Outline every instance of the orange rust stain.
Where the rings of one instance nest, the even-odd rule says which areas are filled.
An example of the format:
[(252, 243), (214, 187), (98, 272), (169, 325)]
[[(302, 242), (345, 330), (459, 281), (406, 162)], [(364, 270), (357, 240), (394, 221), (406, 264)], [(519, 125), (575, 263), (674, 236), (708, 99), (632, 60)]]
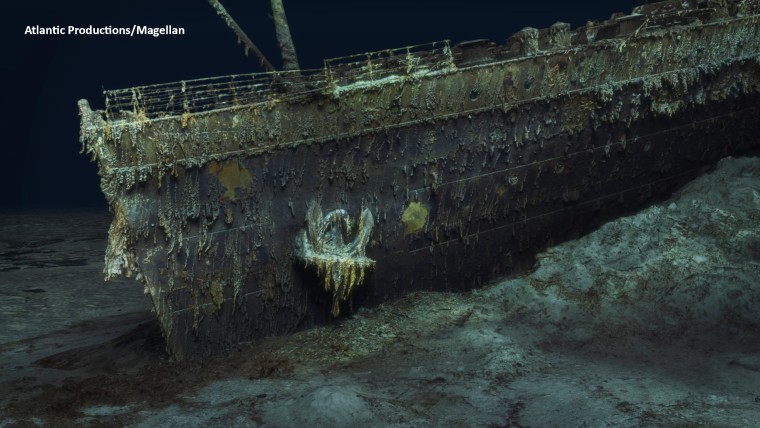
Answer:
[(220, 163), (212, 161), (209, 166), (209, 172), (217, 176), (225, 191), (222, 197), (227, 200), (234, 201), (238, 199), (238, 194), (245, 194), (251, 190), (253, 178), (251, 172), (244, 168), (241, 168), (239, 164), (236, 160)]

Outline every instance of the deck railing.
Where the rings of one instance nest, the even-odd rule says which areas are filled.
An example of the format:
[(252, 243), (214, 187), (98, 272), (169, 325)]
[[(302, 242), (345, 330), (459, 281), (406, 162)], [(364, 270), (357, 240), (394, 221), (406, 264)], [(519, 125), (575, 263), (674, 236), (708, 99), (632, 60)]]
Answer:
[(216, 77), (104, 91), (107, 115), (112, 118), (122, 117), (126, 112), (148, 118), (199, 112), (228, 107), (246, 105), (305, 95), (312, 92), (334, 93), (335, 89), (361, 82), (374, 83), (390, 76), (414, 76), (427, 71), (443, 70), (452, 66), (453, 60), (448, 40), (434, 43), (386, 50), (325, 60), (322, 69), (243, 74)]

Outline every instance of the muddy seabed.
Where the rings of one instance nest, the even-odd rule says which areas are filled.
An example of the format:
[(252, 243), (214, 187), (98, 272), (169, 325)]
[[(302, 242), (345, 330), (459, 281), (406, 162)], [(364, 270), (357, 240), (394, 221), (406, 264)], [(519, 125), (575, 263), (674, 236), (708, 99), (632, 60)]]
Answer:
[(752, 427), (760, 420), (760, 157), (722, 160), (713, 172), (690, 183), (669, 201), (607, 224), (591, 234), (540, 253), (535, 270), (528, 276), (505, 280), (468, 294), (418, 293), (371, 310), (359, 309), (353, 316), (332, 325), (253, 345), (239, 345), (230, 355), (193, 362), (172, 362), (163, 351), (162, 337), (138, 282), (126, 279), (104, 285), (100, 274), (109, 218), (107, 212), (0, 214), (0, 426), (123, 426), (146, 427), (238, 426), (413, 427), (679, 426)]

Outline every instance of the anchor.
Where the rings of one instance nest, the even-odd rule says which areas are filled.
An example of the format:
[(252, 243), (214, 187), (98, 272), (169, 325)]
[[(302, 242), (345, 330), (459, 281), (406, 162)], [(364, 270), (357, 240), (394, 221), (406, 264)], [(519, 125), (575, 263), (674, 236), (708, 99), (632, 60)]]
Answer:
[(315, 202), (308, 205), (306, 217), (307, 227), (300, 231), (296, 238), (295, 246), (297, 258), (305, 262), (306, 267), (316, 267), (317, 273), (323, 280), (325, 290), (332, 293), (333, 298), (332, 315), (337, 317), (340, 313), (340, 303), (350, 297), (354, 289), (364, 282), (366, 271), (374, 268), (375, 261), (366, 257), (365, 250), (375, 221), (370, 210), (366, 208), (362, 210), (353, 241), (347, 242), (352, 232), (352, 221), (346, 209), (336, 209), (323, 216), (320, 204)]

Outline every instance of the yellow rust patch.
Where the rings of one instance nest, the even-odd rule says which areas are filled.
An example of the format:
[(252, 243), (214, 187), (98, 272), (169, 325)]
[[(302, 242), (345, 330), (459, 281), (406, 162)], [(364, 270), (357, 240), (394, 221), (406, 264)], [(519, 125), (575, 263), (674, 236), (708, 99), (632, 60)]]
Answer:
[(224, 301), (224, 282), (216, 281), (211, 284), (210, 289), (210, 293), (213, 301), (218, 312), (220, 310), (222, 305)]
[(181, 124), (182, 128), (185, 128), (190, 124), (191, 120), (194, 121), (194, 118), (192, 114), (188, 112), (186, 112), (181, 115)]
[(582, 95), (574, 104), (574, 108), (568, 109), (565, 110), (564, 117), (563, 130), (572, 133), (578, 132), (587, 127), (587, 124), (593, 112), (595, 104), (594, 100), (589, 95)]
[(222, 163), (212, 161), (209, 166), (209, 172), (217, 176), (220, 182), (225, 189), (225, 193), (223, 194), (223, 198), (233, 201), (238, 199), (237, 192), (247, 192), (251, 190), (252, 184), (252, 174), (246, 168), (241, 168), (238, 162), (233, 160)]
[(427, 207), (419, 202), (415, 201), (410, 203), (403, 213), (401, 219), (405, 230), (405, 234), (411, 234), (419, 232), (422, 230), (428, 218), (429, 211)]

